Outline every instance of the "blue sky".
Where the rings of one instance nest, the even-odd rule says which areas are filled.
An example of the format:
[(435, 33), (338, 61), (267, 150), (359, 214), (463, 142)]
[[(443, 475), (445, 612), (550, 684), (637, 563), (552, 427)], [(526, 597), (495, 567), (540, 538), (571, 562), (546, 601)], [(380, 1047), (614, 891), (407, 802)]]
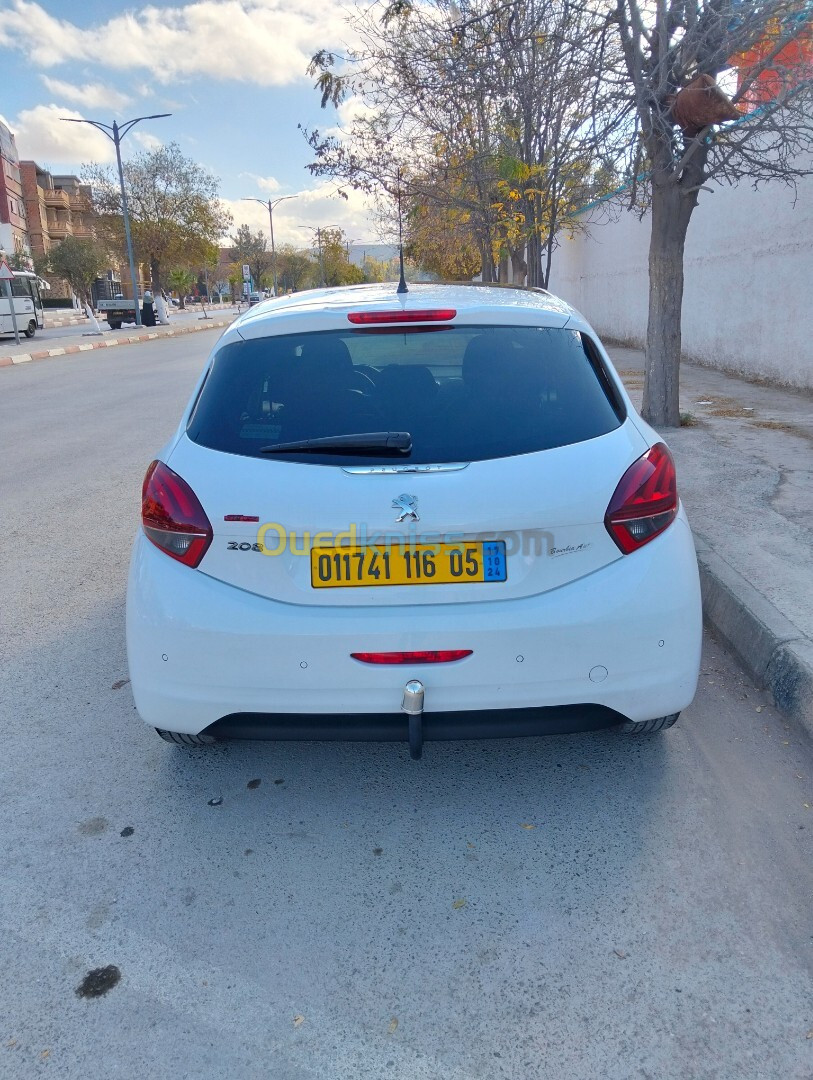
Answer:
[(332, 197), (331, 184), (313, 179), (305, 168), (312, 156), (297, 124), (330, 129), (342, 121), (334, 109), (320, 110), (318, 94), (305, 72), (309, 57), (321, 46), (340, 51), (349, 36), (343, 3), (333, 0), (231, 0), (201, 0), (126, 4), (88, 0), (80, 5), (59, 0), (0, 0), (0, 115), (15, 133), (20, 156), (59, 171), (78, 171), (83, 161), (112, 159), (112, 145), (87, 125), (61, 123), (60, 115), (89, 118), (110, 122), (148, 113), (172, 112), (171, 118), (141, 123), (128, 137), (128, 153), (161, 142), (177, 141), (183, 151), (220, 177), (222, 194), (237, 222), (267, 229), (268, 215), (262, 206), (240, 201), (242, 197), (272, 198), (295, 194), (298, 198), (281, 203), (274, 215), (276, 240), (308, 244), (309, 232), (296, 226), (341, 225), (349, 239), (373, 240), (377, 237), (363, 199), (355, 195), (348, 201)]

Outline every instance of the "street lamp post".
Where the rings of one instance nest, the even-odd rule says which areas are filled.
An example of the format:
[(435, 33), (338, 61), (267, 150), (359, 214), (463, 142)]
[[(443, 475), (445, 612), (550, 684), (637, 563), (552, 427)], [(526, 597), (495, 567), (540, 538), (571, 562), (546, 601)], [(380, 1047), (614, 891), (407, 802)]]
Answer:
[(270, 199), (266, 202), (260, 199), (248, 197), (244, 197), (241, 201), (253, 201), (267, 207), (269, 215), (272, 262), (272, 275), (274, 296), (277, 296), (277, 273), (273, 221), (273, 210), (280, 202), (296, 198), (296, 195), (280, 197), (273, 201)]
[(135, 265), (131, 234), (128, 206), (125, 187), (120, 147), (121, 141), (132, 128), (140, 121), (167, 117), (173, 114), (154, 114), (140, 117), (125, 122), (120, 128), (115, 120), (112, 126), (91, 120), (71, 118), (60, 118), (66, 122), (87, 123), (101, 131), (114, 143), (120, 184), (127, 251), (132, 283), (135, 309), (135, 322), (137, 327), (142, 325), (141, 321)]

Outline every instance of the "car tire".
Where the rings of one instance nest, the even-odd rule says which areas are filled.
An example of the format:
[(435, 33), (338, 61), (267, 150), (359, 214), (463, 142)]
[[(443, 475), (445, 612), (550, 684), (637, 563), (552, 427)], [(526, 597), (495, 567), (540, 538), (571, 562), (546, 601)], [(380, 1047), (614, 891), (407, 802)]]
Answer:
[(25, 336), (30, 339), (34, 337), (37, 329), (37, 325), (35, 321), (31, 320), (28, 324), (24, 331)]
[(675, 724), (680, 714), (677, 713), (643, 722), (637, 722), (627, 721), (621, 725), (621, 731), (628, 734), (644, 734), (662, 731), (671, 727)]
[(155, 728), (157, 734), (164, 740), (179, 746), (194, 747), (208, 746), (214, 744), (216, 741), (214, 737), (207, 735), (200, 735), (181, 733)]
[(116, 330), (120, 329), (122, 324), (121, 321), (108, 321), (109, 328), (112, 330)]

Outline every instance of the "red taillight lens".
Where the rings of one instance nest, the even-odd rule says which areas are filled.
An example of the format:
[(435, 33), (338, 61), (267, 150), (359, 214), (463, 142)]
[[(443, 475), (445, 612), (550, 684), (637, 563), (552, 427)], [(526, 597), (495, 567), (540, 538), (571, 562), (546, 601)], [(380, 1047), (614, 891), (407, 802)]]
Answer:
[(352, 323), (361, 325), (403, 323), (430, 322), (446, 322), (452, 320), (456, 315), (456, 309), (434, 309), (430, 310), (367, 311), (355, 312), (348, 313), (348, 320)]
[(192, 567), (198, 566), (212, 540), (212, 527), (200, 503), (192, 490), (184, 480), (160, 461), (153, 461), (147, 470), (142, 489), (142, 527), (147, 538), (164, 552), (185, 565)]
[(640, 548), (664, 531), (675, 518), (678, 506), (675, 465), (666, 444), (658, 443), (631, 465), (618, 484), (605, 515), (605, 526), (621, 551), (627, 554)]
[(459, 660), (471, 655), (473, 650), (449, 650), (427, 651), (400, 652), (367, 652), (350, 654), (352, 658), (364, 663), (373, 664), (414, 664), (447, 663)]

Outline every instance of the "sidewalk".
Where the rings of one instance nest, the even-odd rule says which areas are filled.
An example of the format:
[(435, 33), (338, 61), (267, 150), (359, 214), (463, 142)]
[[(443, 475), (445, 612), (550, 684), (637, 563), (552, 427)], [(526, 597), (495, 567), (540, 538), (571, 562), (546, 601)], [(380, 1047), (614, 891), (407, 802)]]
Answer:
[(88, 323), (87, 317), (81, 312), (72, 308), (59, 308), (55, 309), (46, 309), (43, 314), (44, 328), (48, 329), (69, 326), (80, 325), (84, 323)]
[[(735, 651), (753, 678), (772, 692), (778, 706), (813, 732), (813, 395), (763, 386), (684, 362), (681, 368), (681, 410), (694, 425), (665, 432), (677, 464), (678, 488), (696, 537), (706, 619)], [(640, 406), (643, 384), (643, 351), (610, 345), (608, 350), (635, 403)]]
[(104, 322), (99, 323), (103, 328), (102, 336), (91, 334), (91, 323), (87, 323), (87, 334), (79, 335), (75, 325), (70, 336), (51, 338), (41, 343), (21, 337), (21, 343), (18, 347), (12, 338), (0, 338), (0, 367), (8, 366), (104, 348), (113, 347), (208, 330), (225, 328), (237, 317), (237, 309), (229, 307), (210, 315), (208, 319), (196, 316), (190, 311), (188, 316), (171, 317), (170, 325), (138, 328), (134, 326), (116, 331), (109, 330)]

